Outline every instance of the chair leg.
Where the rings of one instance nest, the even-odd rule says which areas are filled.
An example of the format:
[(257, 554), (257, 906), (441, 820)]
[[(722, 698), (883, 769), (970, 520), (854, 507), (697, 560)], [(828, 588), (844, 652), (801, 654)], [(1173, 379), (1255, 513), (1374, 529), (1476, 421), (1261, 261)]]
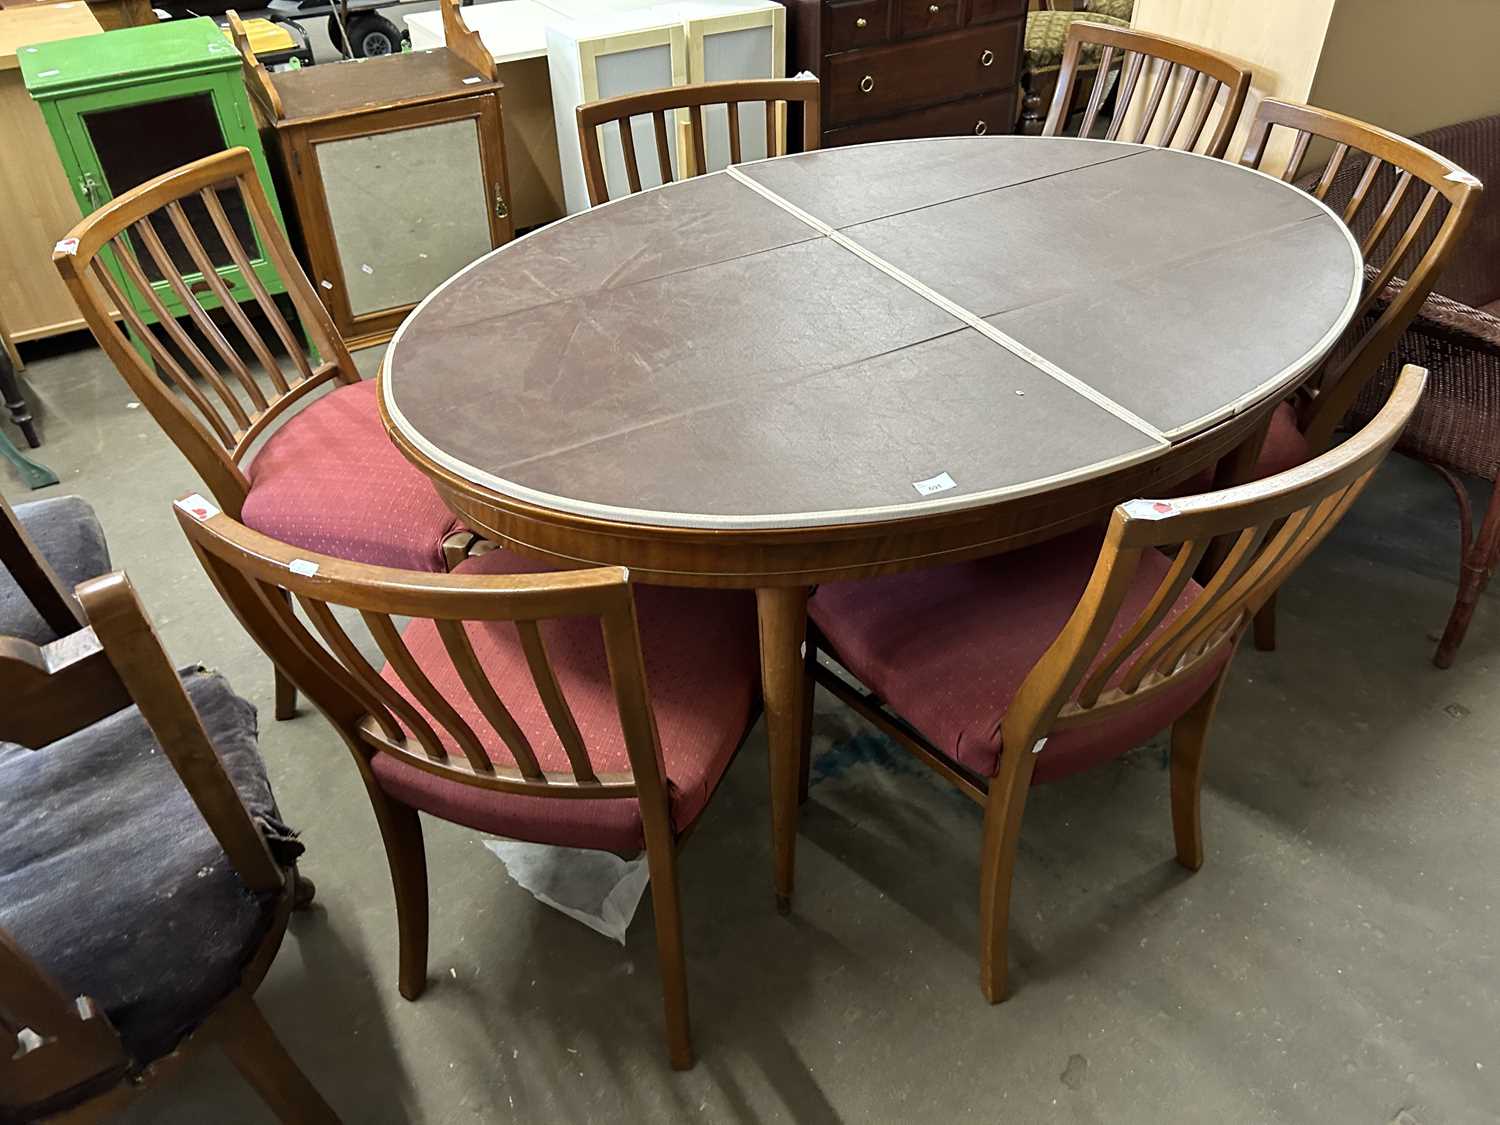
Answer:
[(275, 696), (274, 715), (276, 720), (282, 721), (294, 718), (297, 713), (297, 689), (291, 680), (278, 668), (274, 668), (275, 688)]
[(1200, 870), (1204, 860), (1201, 821), (1201, 785), (1208, 731), (1227, 675), (1227, 667), (1190, 709), (1180, 717), (1171, 729), (1170, 776), (1171, 809), (1177, 862), (1190, 871)]
[(310, 909), (316, 896), (316, 886), (313, 880), (294, 870), (294, 880), (293, 911), (302, 911)]
[[(282, 671), (279, 667), (274, 667), (275, 693), (274, 718), (280, 722), (296, 717), (297, 699), (297, 690), (294, 684)], [(290, 592), (282, 591), (282, 595), (289, 608), (292, 604)]]
[(1276, 651), (1276, 597), (1273, 593), (1255, 615), (1253, 623), (1253, 640), (1256, 650), (1265, 652)]
[(667, 1042), (671, 1066), (676, 1070), (691, 1070), (695, 1061), (692, 1045), (680, 905), (675, 854), (669, 838), (654, 845), (649, 838), (647, 842), (648, 862), (658, 949), (659, 967), (663, 992)]
[(1022, 819), (1034, 765), (1034, 756), (1031, 752), (1010, 753), (1003, 754), (999, 773), (992, 779), (986, 805), (980, 876), (980, 939), (981, 989), (990, 1003), (998, 1003), (1006, 997), (1008, 978), (1008, 925), (1012, 884)]
[(805, 804), (809, 797), (812, 736), (816, 684), (813, 674), (817, 661), (817, 648), (815, 634), (809, 624), (805, 643), (804, 677), (802, 705), (802, 725), (798, 804)]
[(246, 1081), (254, 1088), (280, 1121), (297, 1125), (337, 1125), (338, 1117), (285, 1049), (249, 994), (242, 992), (232, 997), (220, 1010), (221, 1019), (219, 1045)]
[(387, 797), (368, 773), (366, 781), (384, 844), (391, 873), (398, 921), (399, 967), (399, 993), (410, 1002), (416, 1000), (425, 991), (429, 934), (429, 906), (425, 848), (419, 812)]
[(1489, 567), (1466, 559), (1462, 567), (1458, 592), (1443, 633), (1433, 658), (1434, 665), (1441, 669), (1449, 669), (1455, 660), (1457, 651), (1466, 636), (1481, 595), (1488, 582), (1489, 576)]
[(1470, 542), (1469, 527), (1472, 521), (1467, 492), (1463, 483), (1456, 475), (1434, 466), (1446, 478), (1454, 490), (1460, 505), (1462, 552), (1458, 592), (1443, 634), (1433, 658), (1435, 666), (1445, 669), (1451, 667), (1500, 554), (1500, 477), (1496, 480), (1477, 536)]

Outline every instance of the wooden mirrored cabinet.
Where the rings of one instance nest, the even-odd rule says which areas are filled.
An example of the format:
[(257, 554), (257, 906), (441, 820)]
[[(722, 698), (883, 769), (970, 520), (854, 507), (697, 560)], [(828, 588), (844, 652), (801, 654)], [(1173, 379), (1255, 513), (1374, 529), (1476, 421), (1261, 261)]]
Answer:
[(349, 346), (357, 348), (386, 342), (414, 305), (455, 272), (513, 236), (503, 144), (501, 89), (492, 57), (458, 18), (456, 0), (444, 0), (445, 48), (270, 73), (258, 62), (236, 15), (230, 25), (268, 144), (278, 154), (284, 198), (291, 201), (306, 262), (322, 299)]

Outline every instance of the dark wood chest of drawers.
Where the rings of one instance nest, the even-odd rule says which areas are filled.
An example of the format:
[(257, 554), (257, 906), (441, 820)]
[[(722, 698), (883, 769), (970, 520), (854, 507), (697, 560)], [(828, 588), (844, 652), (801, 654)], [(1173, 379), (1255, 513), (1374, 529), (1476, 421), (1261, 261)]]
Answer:
[(1021, 63), (1027, 0), (787, 0), (789, 72), (811, 71), (822, 83), (822, 142), (824, 146), (923, 136), (1011, 132), (1016, 118), (1016, 89)]

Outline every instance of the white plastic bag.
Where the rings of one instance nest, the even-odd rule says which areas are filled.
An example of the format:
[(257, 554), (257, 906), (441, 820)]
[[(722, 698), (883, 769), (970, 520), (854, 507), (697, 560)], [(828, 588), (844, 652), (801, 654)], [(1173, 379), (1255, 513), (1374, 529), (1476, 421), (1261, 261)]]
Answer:
[(608, 852), (545, 845), (502, 839), (487, 839), (484, 845), (501, 860), (513, 880), (539, 900), (621, 944), (650, 878), (645, 854), (628, 861)]

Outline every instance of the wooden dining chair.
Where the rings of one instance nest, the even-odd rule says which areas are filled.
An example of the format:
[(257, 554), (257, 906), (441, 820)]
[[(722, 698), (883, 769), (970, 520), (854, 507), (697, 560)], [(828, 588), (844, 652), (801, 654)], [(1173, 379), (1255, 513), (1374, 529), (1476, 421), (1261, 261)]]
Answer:
[[(82, 220), (55, 249), (53, 259), (92, 333), (135, 395), (192, 465), (224, 511), (279, 539), (348, 559), (414, 569), (441, 570), (473, 540), (440, 499), (430, 480), (403, 457), (383, 431), (374, 382), (363, 380), (270, 209), (248, 150), (238, 147), (173, 170), (113, 199)], [(316, 358), (309, 358), (296, 333), (251, 267), (256, 250), (241, 237), (248, 230), (277, 271)], [(233, 262), (254, 296), (255, 318), (234, 298), (215, 265)], [(172, 315), (148, 277), (155, 274), (186, 309), (193, 333)], [(290, 716), (295, 701), (283, 677), (277, 676), (277, 718)], [(156, 318), (157, 329), (148, 326), (129, 297), (138, 293)], [(202, 279), (190, 284), (183, 274), (197, 272)]]
[[(1180, 40), (1086, 20), (1076, 20), (1070, 25), (1056, 88), (1042, 136), (1064, 136), (1080, 79), (1091, 74), (1093, 82), (1077, 136), (1091, 137), (1107, 97), (1113, 92), (1113, 109), (1103, 138), (1191, 151), (1201, 151), (1212, 157), (1224, 156), (1250, 89), (1251, 72), (1226, 56)], [(1205, 130), (1216, 106), (1220, 107), (1216, 123), (1204, 141)], [(1170, 106), (1164, 119), (1157, 116), (1171, 93)], [(1097, 65), (1084, 59), (1098, 51)]]
[[(1293, 398), (1273, 412), (1263, 444), (1249, 478), (1264, 477), (1301, 463), (1325, 450), (1363, 388), (1382, 367), (1430, 293), (1459, 244), (1478, 207), (1483, 185), (1456, 163), (1412, 141), (1356, 119), (1311, 106), (1267, 99), (1257, 109), (1240, 162), (1257, 170), (1284, 137), (1291, 145), (1282, 180), (1304, 182), (1312, 194), (1339, 214), (1358, 239), (1365, 263), (1365, 277), (1358, 306), (1344, 337)], [(1255, 644), (1264, 651), (1275, 648), (1274, 599), (1255, 621)], [(1315, 138), (1333, 145), (1315, 179), (1301, 167)]]
[[(612, 124), (618, 133), (629, 193), (640, 192), (642, 184), (633, 118), (650, 117), (653, 129), (653, 145), (661, 183), (668, 183), (708, 171), (704, 125), (704, 108), (725, 105), (730, 164), (742, 162), (742, 105), (763, 103), (767, 155), (783, 155), (788, 151), (784, 112), (797, 103), (801, 108), (803, 152), (818, 149), (820, 137), (820, 88), (817, 78), (810, 77), (729, 81), (677, 86), (614, 97), (578, 105), (576, 112), (590, 203), (596, 206), (609, 200), (605, 161), (601, 149), (601, 129)], [(689, 160), (678, 146), (675, 177), (668, 132), (675, 130), (680, 110), (687, 111), (686, 139), (691, 148)]]
[[(1408, 367), (1381, 413), (1353, 438), (1318, 458), (1272, 478), (1205, 495), (1167, 500), (1135, 500), (1115, 507), (1103, 540), (1091, 530), (1018, 552), (932, 570), (822, 586), (810, 601), (809, 688), (820, 683), (985, 808), (980, 894), (981, 985), (991, 1003), (1006, 995), (1008, 916), (1023, 811), (1029, 787), (1103, 763), (1171, 727), (1171, 807), (1178, 862), (1193, 871), (1203, 864), (1200, 793), (1208, 729), (1243, 625), (1338, 521), (1368, 483), (1418, 402), (1427, 373)], [(1193, 580), (1194, 570), (1212, 543), (1231, 543), (1225, 562), (1204, 586)], [(821, 649), (864, 685), (857, 689), (815, 658)]]
[[(0, 1121), (102, 1121), (201, 1047), (217, 1044), (282, 1122), (331, 1123), (339, 1120), (283, 1047), (252, 998), (285, 934), (290, 911), (312, 900), (311, 883), (297, 878), (294, 863), (302, 848), (281, 824), (256, 744), (254, 707), (234, 694), (223, 677), (200, 668), (180, 672), (170, 659), (125, 575), (117, 572), (90, 579), (54, 609), (63, 636), (44, 645), (0, 635), (0, 940)], [(46, 578), (51, 568), (38, 556), (34, 570)]]
[[(550, 571), (509, 551), (471, 556), (447, 575), (400, 571), (337, 560), (277, 542), (191, 500), (178, 502), (177, 517), (215, 585), (251, 635), (326, 715), (352, 753), (375, 812), (392, 872), (400, 938), (399, 992), (414, 1001), (425, 987), (428, 934), (428, 893), (419, 811), (491, 834), (549, 844), (636, 854), (644, 847), (649, 867), (671, 1064), (682, 1070), (693, 1065), (675, 856), (759, 712), (755, 603), (743, 592), (631, 587), (622, 568)], [(332, 610), (355, 609), (387, 662), (381, 671), (368, 662)], [(282, 594), (292, 595), (319, 636), (314, 639)], [(392, 618), (399, 615), (413, 619), (399, 632)]]

